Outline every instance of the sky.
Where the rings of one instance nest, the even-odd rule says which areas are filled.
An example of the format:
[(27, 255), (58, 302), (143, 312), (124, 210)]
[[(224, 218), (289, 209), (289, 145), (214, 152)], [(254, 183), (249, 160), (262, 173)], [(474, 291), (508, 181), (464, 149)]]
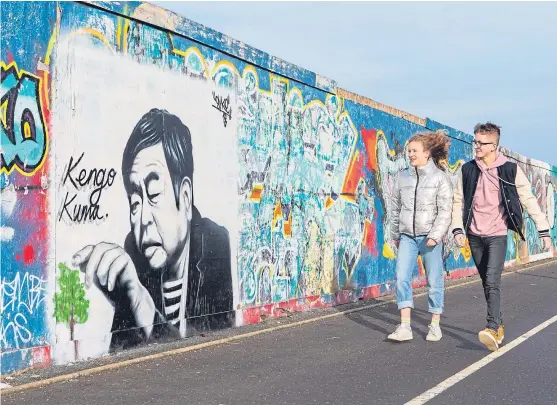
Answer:
[(490, 121), (502, 126), (501, 145), (526, 156), (557, 165), (557, 2), (278, 2), (160, 2), (156, 4), (282, 59), (335, 80), (339, 87), (416, 115), (429, 118), (471, 134), (476, 123)]

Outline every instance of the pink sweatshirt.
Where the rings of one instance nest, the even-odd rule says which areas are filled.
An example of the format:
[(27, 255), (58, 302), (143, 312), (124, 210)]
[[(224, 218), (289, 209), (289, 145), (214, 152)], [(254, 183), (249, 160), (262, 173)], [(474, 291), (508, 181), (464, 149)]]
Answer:
[(469, 231), (473, 234), (479, 236), (504, 236), (508, 234), (508, 229), (505, 222), (506, 216), (500, 190), (500, 185), (498, 177), (497, 168), (507, 162), (506, 158), (503, 154), (499, 154), (496, 160), (491, 166), (487, 167), (480, 159), (475, 159), (481, 171), (477, 186), (473, 204), (472, 219)]

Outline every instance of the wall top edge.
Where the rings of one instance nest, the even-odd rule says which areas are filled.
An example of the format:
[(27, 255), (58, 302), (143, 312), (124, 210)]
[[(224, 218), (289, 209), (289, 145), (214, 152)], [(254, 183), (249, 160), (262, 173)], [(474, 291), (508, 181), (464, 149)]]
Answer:
[(329, 93), (335, 93), (337, 82), (333, 80), (269, 54), (230, 37), (213, 29), (151, 3), (134, 1), (124, 1), (114, 2), (86, 0), (79, 3), (91, 6), (164, 29), (173, 32), (210, 47), (251, 64), (287, 78)]
[(341, 88), (337, 88), (337, 94), (338, 96), (351, 101), (374, 108), (374, 109), (379, 110), (406, 120), (412, 122), (421, 126), (426, 127), (426, 120), (422, 118), (417, 116), (368, 98), (351, 92)]
[(437, 130), (441, 129), (447, 131), (449, 136), (455, 139), (458, 139), (464, 142), (471, 144), (473, 140), (473, 136), (469, 134), (451, 127), (434, 120), (426, 117), (426, 128), (430, 130)]

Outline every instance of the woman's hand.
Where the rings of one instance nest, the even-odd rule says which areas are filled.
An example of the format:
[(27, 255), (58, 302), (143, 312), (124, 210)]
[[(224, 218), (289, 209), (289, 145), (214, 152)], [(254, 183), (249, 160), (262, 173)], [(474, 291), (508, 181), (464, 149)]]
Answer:
[(430, 247), (434, 247), (438, 244), (437, 243), (435, 240), (428, 238), (426, 245), (426, 246), (432, 248)]

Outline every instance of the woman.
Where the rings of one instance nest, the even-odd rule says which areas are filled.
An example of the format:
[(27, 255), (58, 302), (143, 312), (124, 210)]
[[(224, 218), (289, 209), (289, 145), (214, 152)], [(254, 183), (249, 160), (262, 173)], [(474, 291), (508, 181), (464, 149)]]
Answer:
[(396, 269), (397, 303), (401, 316), (401, 323), (387, 339), (398, 341), (407, 341), (413, 338), (410, 322), (413, 305), (412, 290), (412, 277), (419, 253), (422, 257), (427, 277), (429, 312), (433, 315), (426, 340), (431, 341), (439, 341), (442, 335), (439, 323), (444, 303), (443, 239), (451, 223), (452, 197), (452, 185), (448, 176), (441, 165), (442, 161), (447, 159), (450, 140), (442, 131), (415, 134), (410, 140), (408, 146), (409, 159), (411, 167), (399, 173), (395, 183), (392, 204), (391, 236), (398, 250)]

